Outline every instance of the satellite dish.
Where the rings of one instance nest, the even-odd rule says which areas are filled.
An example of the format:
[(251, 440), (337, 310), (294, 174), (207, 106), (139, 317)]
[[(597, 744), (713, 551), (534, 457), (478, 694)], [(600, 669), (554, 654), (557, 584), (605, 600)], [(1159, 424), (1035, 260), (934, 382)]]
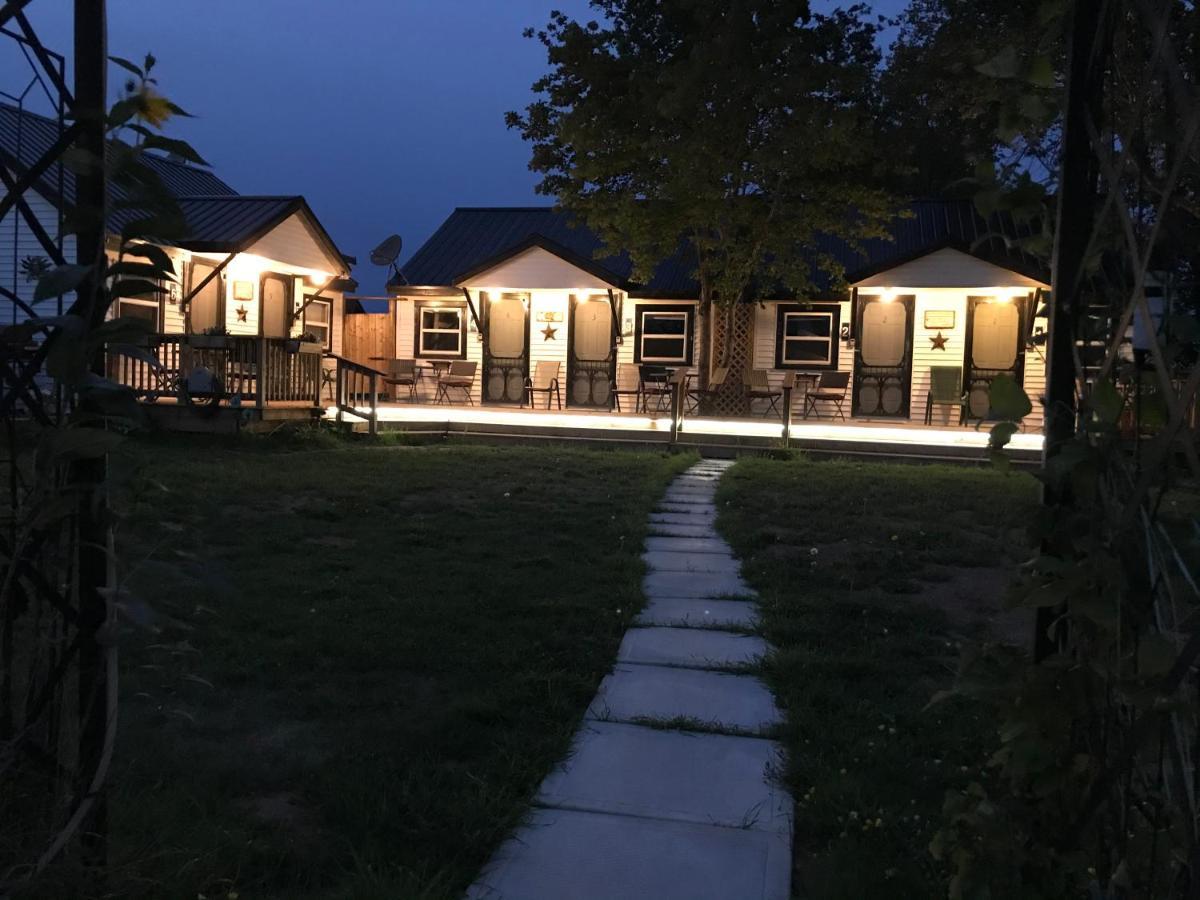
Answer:
[(388, 266), (393, 265), (398, 257), (402, 247), (402, 238), (396, 233), (387, 238), (370, 253), (370, 258), (372, 263), (379, 266)]
[(397, 234), (392, 234), (377, 246), (370, 254), (370, 259), (373, 264), (380, 266), (389, 267), (397, 278), (403, 281), (403, 277), (398, 268), (396, 261), (402, 249), (402, 238)]

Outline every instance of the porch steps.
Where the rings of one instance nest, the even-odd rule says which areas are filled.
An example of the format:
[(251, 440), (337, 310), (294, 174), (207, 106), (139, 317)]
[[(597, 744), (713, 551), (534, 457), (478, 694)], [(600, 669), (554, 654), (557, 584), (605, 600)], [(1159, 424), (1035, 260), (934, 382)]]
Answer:
[(757, 609), (752, 594), (729, 547), (714, 530), (716, 482), (729, 463), (705, 459), (675, 481), (651, 521), (644, 557), (648, 570), (643, 587), (649, 602), (621, 643), (616, 666), (601, 684), (566, 761), (543, 781), (531, 820), (500, 848), (467, 894), (468, 900), (622, 900), (640, 898), (659, 900), (782, 900), (790, 894), (792, 799), (774, 780), (781, 749), (768, 737), (782, 718), (769, 691), (759, 679), (748, 673), (771, 648), (756, 634)]

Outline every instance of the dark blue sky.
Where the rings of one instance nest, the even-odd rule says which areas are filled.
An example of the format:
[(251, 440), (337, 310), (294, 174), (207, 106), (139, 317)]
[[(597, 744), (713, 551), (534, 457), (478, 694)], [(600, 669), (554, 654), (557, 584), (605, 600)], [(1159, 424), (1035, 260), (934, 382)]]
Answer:
[[(546, 69), (543, 47), (520, 34), (525, 27), (544, 24), (552, 7), (582, 18), (590, 14), (584, 0), (172, 0), (109, 0), (109, 53), (139, 61), (148, 50), (157, 55), (161, 89), (197, 119), (173, 121), (167, 133), (187, 139), (237, 191), (247, 194), (303, 194), (342, 249), (360, 259), (355, 271), (362, 294), (381, 292), (385, 275), (367, 260), (368, 251), (391, 232), (401, 233), (405, 243), (402, 259), (411, 254), (455, 206), (550, 203), (534, 194), (526, 145), (504, 126), (503, 113), (528, 103), (531, 83)], [(29, 5), (28, 14), (44, 43), (70, 57), (71, 3), (44, 0)], [(29, 71), (8, 40), (0, 43), (0, 90), (19, 94)], [(889, 14), (903, 7), (902, 0), (885, 0), (874, 5)], [(121, 69), (110, 72), (114, 91), (121, 83)]]

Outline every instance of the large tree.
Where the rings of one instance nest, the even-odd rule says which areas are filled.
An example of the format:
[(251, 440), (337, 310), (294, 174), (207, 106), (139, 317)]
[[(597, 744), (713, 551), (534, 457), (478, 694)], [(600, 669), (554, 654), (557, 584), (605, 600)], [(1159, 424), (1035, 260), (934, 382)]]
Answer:
[[(821, 234), (851, 241), (877, 235), (893, 205), (878, 185), (877, 160), (883, 155), (873, 139), (879, 31), (863, 5), (816, 15), (803, 0), (591, 0), (597, 19), (582, 23), (556, 11), (536, 37), (547, 47), (551, 71), (533, 85), (537, 98), (523, 113), (509, 113), (508, 122), (533, 144), (531, 169), (543, 176), (538, 188), (600, 235), (607, 252), (625, 250), (632, 256), (635, 280), (648, 281), (656, 264), (687, 243), (693, 255), (705, 322), (711, 323), (713, 306), (726, 310), (776, 290), (803, 297), (819, 278), (837, 280), (843, 275), (834, 256), (819, 251)], [(707, 377), (708, 356), (701, 358), (702, 377)]]

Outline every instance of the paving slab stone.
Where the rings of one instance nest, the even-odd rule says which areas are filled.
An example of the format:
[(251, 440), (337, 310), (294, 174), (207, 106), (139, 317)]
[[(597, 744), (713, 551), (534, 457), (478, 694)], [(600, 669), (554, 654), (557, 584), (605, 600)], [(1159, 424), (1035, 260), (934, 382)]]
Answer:
[(734, 572), (721, 573), (652, 571), (643, 578), (643, 590), (648, 598), (653, 599), (658, 597), (673, 598), (718, 598), (754, 596), (754, 590)]
[(721, 474), (716, 472), (697, 472), (689, 471), (673, 480), (670, 487), (681, 489), (692, 488), (714, 490), (720, 479)]
[(713, 501), (714, 493), (699, 494), (689, 491), (676, 491), (668, 490), (659, 501), (663, 503), (702, 506), (716, 508)]
[[(732, 551), (728, 544), (723, 540), (717, 537), (665, 536), (655, 535), (646, 538), (645, 547), (647, 552), (661, 551), (666, 552), (693, 553), (710, 553), (720, 555), (729, 555)], [(654, 529), (655, 533), (659, 531), (658, 527)]]
[(787, 834), (555, 809), (538, 809), (512, 839), (505, 843), (479, 878), (466, 892), (466, 900), (733, 900), (786, 900), (790, 891), (790, 838)]
[(587, 713), (593, 719), (627, 722), (639, 717), (662, 719), (685, 717), (725, 728), (751, 732), (760, 732), (778, 723), (781, 717), (770, 691), (756, 677), (699, 670), (656, 666), (619, 665), (602, 682), (598, 693)]
[(711, 539), (714, 532), (710, 524), (683, 524), (667, 521), (656, 521), (652, 518), (649, 524), (649, 532), (655, 538), (684, 538)]
[(655, 514), (666, 513), (706, 517), (710, 521), (715, 519), (717, 510), (714, 504), (699, 504), (681, 503), (663, 500), (658, 505), (654, 511)]
[(714, 552), (704, 553), (695, 553), (651, 550), (647, 550), (642, 557), (651, 572), (689, 572), (740, 577), (741, 563), (728, 552), (722, 554)]
[(686, 525), (704, 528), (704, 536), (715, 537), (716, 533), (714, 523), (716, 517), (669, 511), (656, 511), (649, 517), (649, 523), (651, 527), (658, 525)]
[(539, 806), (658, 818), (702, 824), (773, 831), (790, 830), (790, 799), (773, 785), (772, 775), (781, 760), (777, 743), (760, 738), (684, 732), (609, 722), (585, 722), (576, 736), (568, 759), (545, 779), (534, 802)]
[(634, 627), (626, 632), (618, 651), (617, 662), (647, 665), (678, 666), (702, 669), (717, 669), (725, 667), (754, 664), (767, 652), (768, 646), (762, 638), (709, 629), (658, 627)]
[(741, 601), (687, 598), (660, 598), (651, 601), (635, 620), (638, 625), (703, 628), (726, 628), (730, 627), (753, 628), (759, 624), (758, 610), (753, 602)]

